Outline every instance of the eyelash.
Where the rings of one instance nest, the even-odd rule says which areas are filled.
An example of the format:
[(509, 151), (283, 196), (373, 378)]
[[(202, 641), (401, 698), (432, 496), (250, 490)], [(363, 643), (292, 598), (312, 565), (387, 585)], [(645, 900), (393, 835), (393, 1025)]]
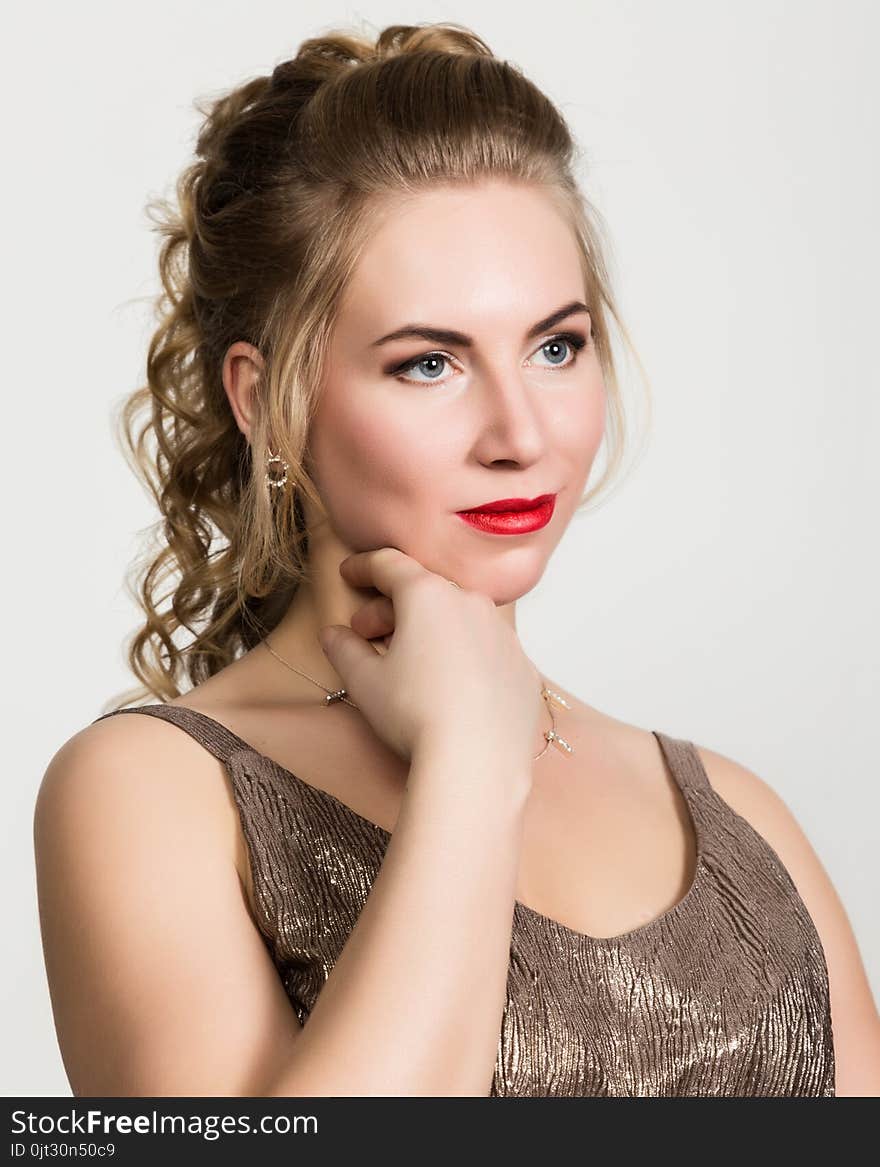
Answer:
[[(401, 376), (428, 358), (438, 357), (452, 363), (453, 358), (444, 352), (435, 350), (415, 356), (389, 371), (390, 375), (397, 377), (405, 383), (422, 385), (445, 384), (445, 380), (430, 379), (422, 381), (417, 381)], [(569, 332), (562, 332), (550, 337), (539, 346), (539, 350), (556, 341), (565, 341), (572, 349), (574, 354), (571, 360), (564, 365), (554, 367), (560, 370), (569, 369), (575, 365), (579, 354), (592, 340), (592, 335), (588, 338), (581, 333)], [(555, 366), (546, 366), (551, 368)]]

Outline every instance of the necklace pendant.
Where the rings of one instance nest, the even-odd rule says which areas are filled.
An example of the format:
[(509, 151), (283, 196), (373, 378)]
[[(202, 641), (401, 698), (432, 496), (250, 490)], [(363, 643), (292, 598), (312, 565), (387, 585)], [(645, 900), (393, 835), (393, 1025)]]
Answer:
[(325, 698), (324, 703), (327, 705), (331, 705), (336, 702), (343, 701), (347, 695), (345, 689), (341, 687), (341, 689), (328, 693)]
[(554, 705), (558, 708), (563, 708), (567, 710), (571, 708), (570, 704), (559, 694), (546, 687), (542, 689), (542, 695), (548, 703)]
[(545, 737), (548, 743), (555, 745), (560, 751), (569, 755), (573, 754), (573, 747), (563, 738), (553, 730), (545, 731)]

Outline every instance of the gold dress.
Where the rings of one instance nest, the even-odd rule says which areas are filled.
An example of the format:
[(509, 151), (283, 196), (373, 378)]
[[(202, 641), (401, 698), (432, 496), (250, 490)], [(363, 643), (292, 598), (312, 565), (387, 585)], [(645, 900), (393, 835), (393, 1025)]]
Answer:
[[(656, 919), (613, 938), (592, 938), (518, 903), (514, 905), (506, 995), (490, 1097), (564, 1096), (834, 1096), (835, 1073), (828, 976), (820, 937), (785, 867), (768, 842), (714, 791), (693, 743), (653, 731), (670, 770), (688, 805), (698, 844), (696, 875), (685, 897)], [(293, 1007), (304, 1025), (365, 903), (391, 835), (331, 795), (304, 782), (207, 715), (181, 706), (155, 704), (112, 711), (159, 716), (187, 732), (224, 763), (231, 781), (252, 868), (258, 927)]]

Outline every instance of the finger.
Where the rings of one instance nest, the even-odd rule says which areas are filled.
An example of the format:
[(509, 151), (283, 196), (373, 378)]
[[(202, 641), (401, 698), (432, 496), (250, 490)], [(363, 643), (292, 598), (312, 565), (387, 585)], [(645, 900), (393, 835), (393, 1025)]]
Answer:
[(387, 596), (380, 595), (370, 600), (353, 614), (350, 621), (351, 628), (366, 639), (373, 639), (380, 636), (385, 636), (394, 631), (395, 627), (395, 621), (393, 603)]
[(339, 568), (342, 577), (355, 588), (374, 588), (382, 592), (393, 600), (395, 588), (411, 577), (426, 572), (424, 568), (415, 560), (398, 549), (391, 547), (384, 547), (373, 550), (352, 554), (340, 563)]
[(329, 625), (319, 629), (318, 638), (325, 655), (343, 681), (345, 687), (357, 704), (359, 695), (365, 687), (369, 687), (371, 677), (370, 670), (376, 663), (380, 655), (375, 648), (347, 625)]

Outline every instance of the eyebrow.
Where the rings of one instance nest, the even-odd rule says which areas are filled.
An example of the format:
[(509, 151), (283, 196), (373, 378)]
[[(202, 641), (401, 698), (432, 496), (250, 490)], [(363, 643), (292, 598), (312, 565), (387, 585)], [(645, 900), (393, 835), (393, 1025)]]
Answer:
[[(371, 347), (379, 346), (390, 341), (412, 337), (418, 337), (434, 343), (472, 347), (474, 343), (473, 338), (459, 331), (414, 323), (404, 326), (379, 338), (372, 343)], [(564, 305), (533, 325), (526, 333), (526, 338), (531, 339), (549, 330), (566, 318), (577, 313), (590, 313), (588, 306), (583, 302), (575, 300)]]

